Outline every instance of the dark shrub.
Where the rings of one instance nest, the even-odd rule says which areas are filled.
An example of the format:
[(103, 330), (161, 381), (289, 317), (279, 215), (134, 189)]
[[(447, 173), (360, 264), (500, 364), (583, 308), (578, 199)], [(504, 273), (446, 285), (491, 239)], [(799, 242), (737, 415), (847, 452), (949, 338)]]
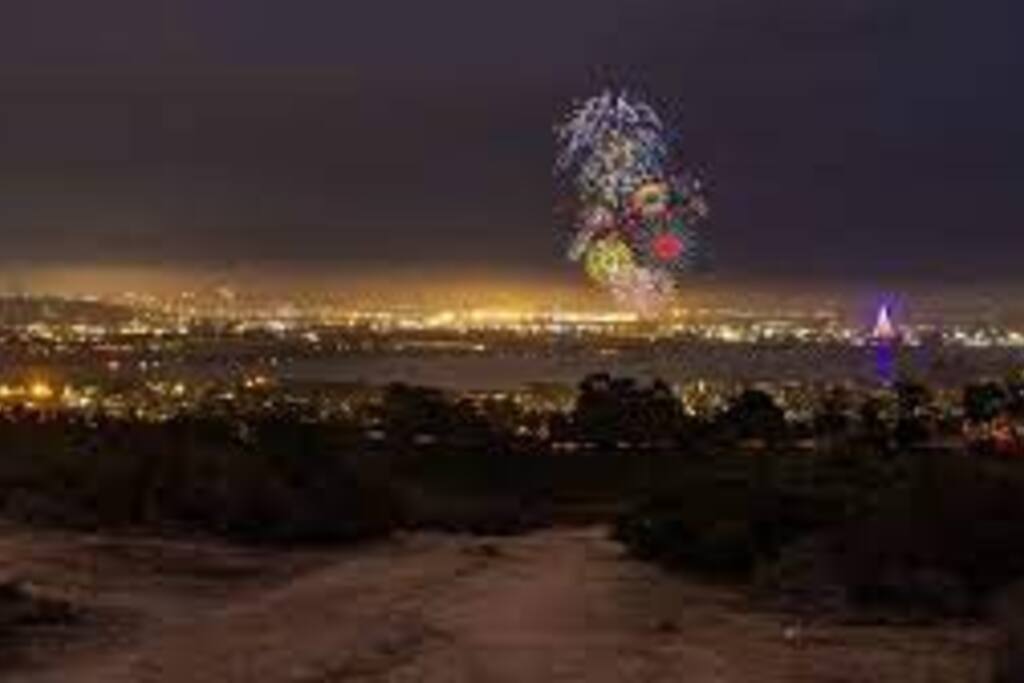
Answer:
[[(31, 522), (83, 528), (146, 527), (170, 531), (216, 534), (247, 541), (287, 542), (346, 541), (388, 533), (400, 521), (399, 506), (389, 484), (371, 463), (332, 450), (319, 427), (295, 421), (280, 420), (253, 425), (251, 438), (244, 442), (234, 437), (228, 420), (182, 419), (166, 424), (108, 422), (92, 427), (58, 421), (30, 426), (40, 440), (26, 443), (8, 440), (0, 453), (0, 507), (6, 515)], [(11, 433), (0, 426), (0, 441)]]
[(994, 683), (1017, 683), (1024, 680), (1024, 585), (1018, 584), (1006, 592), (998, 602), (996, 613), (1000, 636), (1000, 640), (996, 654)]
[(1024, 573), (1024, 481), (1019, 470), (996, 464), (929, 455), (917, 464), (907, 485), (891, 488), (881, 505), (869, 515), (851, 521), (836, 531), (833, 549), (841, 578), (858, 601), (866, 603), (903, 604), (944, 612), (955, 611), (968, 604), (979, 608), (991, 594)]

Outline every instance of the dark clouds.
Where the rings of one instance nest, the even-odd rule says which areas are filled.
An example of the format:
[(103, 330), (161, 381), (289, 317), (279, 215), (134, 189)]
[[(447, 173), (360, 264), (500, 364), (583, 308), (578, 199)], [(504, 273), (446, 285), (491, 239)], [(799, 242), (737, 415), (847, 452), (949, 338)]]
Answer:
[(1007, 0), (968, 4), (946, 0), (795, 0), (783, 4), (738, 0), (575, 0), (562, 2), (384, 1), (375, 3), (165, 0), (36, 0), (0, 10), (0, 248), (6, 260), (243, 263), (263, 259), (316, 264), (458, 265), (559, 269), (550, 174), (551, 122), (572, 100), (608, 83), (639, 89), (681, 122), (691, 156), (708, 168), (715, 187), (715, 247), (724, 271), (742, 274), (809, 273), (843, 276), (1016, 274), (1024, 200), (1017, 190), (1024, 174), (1024, 97), (1017, 86), (1024, 59), (1017, 37), (1023, 12)]

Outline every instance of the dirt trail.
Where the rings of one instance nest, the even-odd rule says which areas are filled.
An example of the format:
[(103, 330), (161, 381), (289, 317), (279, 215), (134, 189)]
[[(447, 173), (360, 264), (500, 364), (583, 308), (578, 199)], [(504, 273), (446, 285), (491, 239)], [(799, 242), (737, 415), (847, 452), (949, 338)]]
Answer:
[(779, 617), (749, 613), (734, 593), (687, 582), (621, 557), (621, 550), (597, 530), (559, 530), (493, 542), (438, 536), (415, 536), (393, 543), (347, 553), (271, 587), (248, 591), (196, 609), (193, 617), (153, 622), (114, 647), (97, 648), (64, 660), (53, 669), (22, 672), (9, 679), (25, 683), (383, 683), (518, 683), (567, 682), (722, 683), (792, 681), (852, 682), (983, 681), (984, 669), (978, 634), (956, 631), (823, 630), (802, 650), (782, 641)]
[(635, 580), (647, 584), (648, 576), (636, 573), (640, 566), (622, 560), (619, 549), (594, 531), (544, 533), (509, 545), (499, 571), (474, 577), (463, 585), (459, 599), (440, 606), (433, 613), (434, 623), (450, 635), (455, 646), (438, 648), (404, 669), (397, 670), (389, 680), (404, 681), (506, 683), (526, 681), (609, 683), (619, 681), (667, 682), (684, 680), (699, 683), (726, 681), (724, 664), (715, 652), (678, 643), (673, 645), (657, 633), (658, 620), (654, 614), (639, 612), (624, 591)]

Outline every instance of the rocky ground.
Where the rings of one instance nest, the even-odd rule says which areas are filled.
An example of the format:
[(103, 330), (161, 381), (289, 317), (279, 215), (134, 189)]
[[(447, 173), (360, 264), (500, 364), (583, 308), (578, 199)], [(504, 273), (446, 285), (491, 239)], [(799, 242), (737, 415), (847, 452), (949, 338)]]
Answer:
[(673, 576), (629, 559), (600, 529), (562, 529), (505, 540), (418, 534), (360, 548), (317, 552), (245, 550), (210, 544), (30, 532), (0, 528), (0, 573), (53, 605), (68, 605), (55, 619), (6, 626), (0, 637), (0, 680), (29, 683), (332, 683), (341, 681), (430, 683), (585, 682), (759, 683), (816, 681), (832, 683), (988, 683), (992, 635), (981, 627), (889, 628), (810, 624), (797, 641), (786, 637), (787, 617), (754, 610), (739, 592)]

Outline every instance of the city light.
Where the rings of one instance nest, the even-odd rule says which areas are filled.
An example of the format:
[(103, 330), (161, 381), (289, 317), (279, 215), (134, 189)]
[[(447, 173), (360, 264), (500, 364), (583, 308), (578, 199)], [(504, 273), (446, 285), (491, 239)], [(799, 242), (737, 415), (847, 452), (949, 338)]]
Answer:
[(28, 393), (33, 400), (42, 401), (48, 401), (54, 398), (55, 393), (53, 388), (48, 383), (41, 381), (35, 381), (30, 385)]

